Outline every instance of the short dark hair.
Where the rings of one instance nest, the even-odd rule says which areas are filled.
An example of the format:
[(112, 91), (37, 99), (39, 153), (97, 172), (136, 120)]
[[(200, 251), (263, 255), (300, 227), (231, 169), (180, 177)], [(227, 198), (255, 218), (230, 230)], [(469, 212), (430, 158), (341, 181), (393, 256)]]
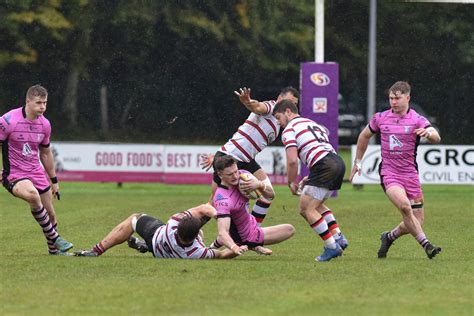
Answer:
[(198, 235), (200, 230), (202, 226), (202, 221), (198, 218), (190, 216), (184, 216), (180, 221), (177, 228), (177, 234), (181, 242), (187, 245), (192, 244)]
[(46, 97), (48, 94), (47, 89), (42, 86), (39, 84), (38, 84), (30, 87), (27, 91), (26, 95), (26, 99), (32, 100), (35, 97)]
[(298, 109), (296, 105), (292, 102), (289, 100), (282, 100), (276, 104), (273, 110), (272, 114), (274, 115), (277, 113), (282, 113), (286, 111), (286, 109), (290, 109), (292, 113), (298, 114)]
[(216, 172), (223, 171), (224, 169), (229, 167), (236, 163), (236, 161), (232, 156), (228, 155), (226, 155), (216, 158), (215, 162), (214, 163), (214, 168)]
[(300, 98), (300, 94), (298, 90), (290, 86), (284, 88), (280, 91), (280, 95), (283, 95), (287, 93), (290, 93), (295, 97), (299, 99)]
[(398, 81), (390, 87), (389, 91), (389, 95), (391, 92), (395, 94), (395, 92), (399, 91), (403, 94), (410, 94), (411, 90), (411, 88), (408, 82), (402, 81)]

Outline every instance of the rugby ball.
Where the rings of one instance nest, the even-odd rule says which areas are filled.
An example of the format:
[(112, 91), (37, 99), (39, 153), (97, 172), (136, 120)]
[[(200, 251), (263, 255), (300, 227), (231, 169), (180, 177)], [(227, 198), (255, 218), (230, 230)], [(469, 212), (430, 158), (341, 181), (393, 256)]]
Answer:
[(248, 191), (244, 191), (241, 187), (241, 185), (245, 182), (252, 180), (254, 178), (255, 178), (252, 174), (248, 173), (241, 173), (239, 176), (239, 190), (242, 195), (249, 199), (257, 199), (261, 197), (262, 196), (261, 192), (257, 189), (258, 190)]

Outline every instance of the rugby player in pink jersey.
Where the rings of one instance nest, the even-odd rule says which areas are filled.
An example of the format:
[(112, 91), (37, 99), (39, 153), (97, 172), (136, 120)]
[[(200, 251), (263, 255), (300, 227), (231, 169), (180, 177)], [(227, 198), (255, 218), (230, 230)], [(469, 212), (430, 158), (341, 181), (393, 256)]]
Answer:
[[(209, 170), (213, 165), (213, 161), (217, 158), (226, 155), (230, 155), (236, 159), (238, 168), (242, 170), (246, 170), (253, 174), (258, 180), (265, 181), (266, 185), (271, 187), (271, 183), (265, 172), (255, 160), (256, 155), (264, 149), (276, 139), (280, 131), (277, 121), (272, 114), (273, 107), (280, 100), (287, 99), (298, 105), (299, 93), (295, 88), (287, 87), (282, 89), (276, 101), (274, 100), (260, 102), (250, 98), (251, 88), (244, 88), (233, 92), (238, 96), (240, 101), (248, 110), (252, 112), (228, 142), (223, 145), (215, 155), (203, 155), (203, 161), (201, 164), (204, 170)], [(271, 201), (261, 197), (255, 204), (252, 210), (252, 214), (256, 219), (259, 226), (262, 223), (271, 205)], [(212, 187), (211, 202), (215, 192), (221, 181), (214, 168)]]
[[(242, 247), (240, 254), (227, 249), (221, 251), (209, 248), (204, 245), (201, 228), (209, 219), (216, 216), (216, 210), (210, 204), (203, 204), (180, 213), (175, 214), (165, 223), (160, 220), (148, 215), (141, 213), (134, 213), (118, 225), (101, 241), (95, 245), (92, 249), (74, 252), (75, 256), (95, 257), (99, 256), (112, 247), (127, 241), (129, 246), (143, 253), (150, 252), (157, 258), (196, 259), (227, 259), (236, 257), (246, 251), (247, 247)], [(142, 240), (132, 235), (135, 232), (144, 239)]]
[[(301, 117), (296, 106), (284, 99), (276, 104), (273, 113), (283, 128), (282, 139), (286, 152), (288, 185), (292, 193), (300, 196), (300, 213), (313, 230), (320, 236), (324, 243), (324, 250), (322, 254), (314, 259), (318, 261), (328, 261), (341, 255), (343, 250), (348, 247), (348, 241), (342, 233), (333, 214), (324, 202), (330, 197), (333, 191), (340, 189), (345, 171), (345, 164), (329, 142), (328, 133), (326, 127), (306, 118)], [(308, 167), (310, 174), (301, 181), (301, 185), (295, 184), (298, 174), (298, 159)]]
[(350, 182), (356, 174), (360, 175), (362, 167), (361, 162), (371, 137), (377, 133), (381, 134), (381, 152), (382, 160), (379, 170), (382, 188), (389, 199), (399, 210), (402, 216), (403, 221), (391, 231), (383, 232), (381, 236), (381, 244), (378, 254), (378, 258), (385, 258), (392, 243), (399, 237), (410, 233), (424, 249), (428, 258), (433, 259), (442, 249), (431, 244), (422, 229), (424, 218), (423, 203), (424, 199), (419, 177), (416, 160), (417, 148), (421, 137), (425, 137), (430, 143), (438, 144), (441, 139), (437, 130), (433, 128), (428, 120), (409, 107), (411, 87), (407, 82), (398, 81), (389, 90), (389, 97), (391, 109), (376, 113), (367, 126), (358, 137), (356, 156), (350, 178)]
[[(240, 192), (239, 187), (239, 177), (241, 173), (250, 173), (247, 171), (238, 169), (236, 160), (230, 154), (215, 159), (214, 166), (221, 181), (214, 195), (213, 202), (217, 212), (218, 238), (212, 243), (211, 248), (218, 248), (224, 246), (238, 254), (242, 253), (242, 247), (246, 247), (260, 254), (269, 255), (273, 252), (262, 246), (279, 243), (288, 239), (294, 235), (295, 230), (293, 226), (289, 224), (283, 224), (272, 226), (262, 228), (258, 226), (255, 218), (249, 214), (249, 199)], [(248, 191), (259, 190), (264, 197), (271, 200), (274, 196), (273, 188), (257, 178), (253, 177), (249, 180), (241, 184), (241, 190)]]
[(3, 186), (14, 196), (24, 200), (30, 205), (32, 215), (41, 227), (45, 236), (50, 254), (55, 255), (67, 255), (66, 251), (73, 247), (73, 244), (60, 237), (57, 231), (57, 221), (53, 204), (53, 195), (59, 199), (59, 186), (54, 167), (54, 159), (50, 147), (51, 126), (48, 120), (43, 115), (46, 110), (48, 93), (46, 89), (38, 84), (29, 88), (26, 95), (26, 102), (25, 106), (10, 111), (0, 117), (0, 142), (2, 146), (3, 161), (2, 182)]

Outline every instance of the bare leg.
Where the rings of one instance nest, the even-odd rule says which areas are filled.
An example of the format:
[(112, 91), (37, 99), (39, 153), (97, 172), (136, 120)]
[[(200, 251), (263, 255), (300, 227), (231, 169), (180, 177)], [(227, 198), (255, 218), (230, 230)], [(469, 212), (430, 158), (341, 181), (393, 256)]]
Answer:
[(420, 223), (414, 215), (410, 202), (403, 188), (396, 186), (394, 186), (387, 189), (386, 192), (387, 195), (393, 204), (399, 209), (403, 219), (404, 229), (409, 232), (412, 236), (417, 237), (420, 233), (424, 233), (420, 224)]
[(104, 249), (104, 251), (112, 247), (127, 241), (129, 237), (133, 234), (132, 222), (132, 218), (136, 216), (140, 216), (141, 214), (134, 213), (114, 228), (100, 243)]

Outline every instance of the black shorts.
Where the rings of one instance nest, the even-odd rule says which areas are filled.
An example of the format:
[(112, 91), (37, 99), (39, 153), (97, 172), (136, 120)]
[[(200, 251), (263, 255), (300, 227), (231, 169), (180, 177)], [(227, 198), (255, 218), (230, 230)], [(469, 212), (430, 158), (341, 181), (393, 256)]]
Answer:
[[(11, 194), (16, 197), (13, 193), (13, 189), (16, 184), (21, 181), (26, 180), (31, 180), (27, 178), (23, 178), (17, 179), (11, 182), (10, 181), (9, 182), (7, 177), (3, 177), (2, 180), (2, 184), (7, 191)], [(36, 187), (35, 187), (39, 194), (41, 195), (49, 191), (51, 187), (49, 186), (47, 186), (47, 187), (43, 189), (39, 189)]]
[(165, 224), (160, 220), (148, 215), (143, 215), (137, 220), (136, 227), (136, 231), (145, 241), (148, 247), (149, 251), (153, 253), (153, 247), (152, 240), (155, 233), (157, 229)]
[(341, 188), (345, 171), (345, 164), (342, 158), (336, 154), (330, 153), (311, 167), (309, 176), (307, 184), (312, 186), (329, 189), (330, 190), (338, 190)]
[[(246, 170), (253, 174), (258, 170), (263, 168), (254, 160), (251, 160), (251, 161), (247, 163), (236, 160), (237, 162), (237, 166), (239, 170)], [(213, 180), (214, 182), (219, 185), (221, 184), (221, 180), (218, 175), (216, 170), (214, 167)], [(228, 154), (219, 151), (214, 155), (213, 165), (217, 158), (227, 155)]]

